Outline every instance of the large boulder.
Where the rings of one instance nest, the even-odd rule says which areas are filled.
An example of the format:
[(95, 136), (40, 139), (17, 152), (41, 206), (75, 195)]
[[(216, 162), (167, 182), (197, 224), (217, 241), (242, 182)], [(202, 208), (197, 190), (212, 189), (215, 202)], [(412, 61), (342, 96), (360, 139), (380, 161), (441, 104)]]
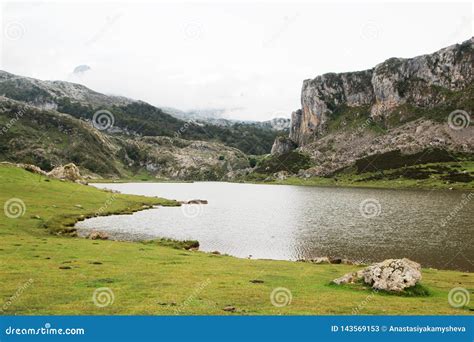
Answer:
[(382, 290), (396, 292), (400, 292), (407, 288), (414, 286), (422, 279), (420, 264), (406, 258), (402, 259), (388, 259), (376, 264), (371, 265), (364, 269), (357, 272), (352, 272), (333, 280), (333, 283), (340, 285), (340, 284), (353, 283), (361, 279), (375, 290)]
[(63, 166), (60, 166), (56, 167), (48, 173), (48, 176), (54, 178), (76, 182), (82, 182), (83, 180), (78, 167), (73, 163), (70, 163)]
[(372, 286), (373, 289), (399, 292), (405, 289), (416, 285), (422, 279), (421, 270), (421, 266), (420, 264), (406, 258), (401, 259), (387, 259), (380, 263), (375, 264), (368, 267), (364, 270), (363, 275), (364, 282)]

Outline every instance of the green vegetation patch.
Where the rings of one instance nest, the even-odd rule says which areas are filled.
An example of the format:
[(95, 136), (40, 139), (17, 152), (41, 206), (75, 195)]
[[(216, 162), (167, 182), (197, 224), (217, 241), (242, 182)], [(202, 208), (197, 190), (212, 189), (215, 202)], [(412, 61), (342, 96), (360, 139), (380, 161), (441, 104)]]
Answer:
[(269, 155), (260, 161), (254, 171), (261, 174), (272, 174), (276, 172), (282, 171), (286, 171), (290, 173), (297, 173), (301, 169), (307, 169), (312, 166), (310, 158), (307, 154), (297, 151), (292, 151), (285, 154), (277, 155)]

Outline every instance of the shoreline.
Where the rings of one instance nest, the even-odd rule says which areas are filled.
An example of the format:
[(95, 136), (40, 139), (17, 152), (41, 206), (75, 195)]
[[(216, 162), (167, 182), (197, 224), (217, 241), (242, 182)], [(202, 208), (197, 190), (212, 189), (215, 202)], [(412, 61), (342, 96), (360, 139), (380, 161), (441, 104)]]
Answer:
[[(416, 184), (411, 186), (403, 185), (399, 185), (395, 182), (391, 182), (388, 184), (378, 182), (357, 184), (357, 183), (322, 183), (314, 182), (322, 179), (311, 178), (306, 180), (298, 178), (291, 178), (288, 180), (257, 181), (247, 180), (243, 181), (237, 180), (221, 180), (215, 181), (201, 180), (195, 181), (173, 180), (162, 180), (158, 179), (142, 180), (124, 178), (119, 180), (106, 179), (96, 180), (90, 180), (88, 184), (115, 184), (138, 183), (166, 183), (189, 184), (200, 182), (225, 183), (244, 184), (267, 185), (284, 185), (310, 187), (333, 188), (369, 189), (392, 190), (412, 190), (435, 191), (441, 191), (474, 192), (474, 185), (471, 187), (459, 187), (454, 184), (446, 184), (446, 186), (432, 186), (421, 184)], [(328, 180), (333, 180), (332, 178), (328, 178)]]

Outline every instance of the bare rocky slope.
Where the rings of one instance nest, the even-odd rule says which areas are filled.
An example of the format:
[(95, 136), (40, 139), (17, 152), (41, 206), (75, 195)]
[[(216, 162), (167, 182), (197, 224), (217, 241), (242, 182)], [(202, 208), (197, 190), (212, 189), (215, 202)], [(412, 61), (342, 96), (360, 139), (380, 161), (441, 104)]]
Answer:
[(467, 41), (440, 50), (435, 53), (408, 59), (392, 58), (368, 70), (354, 72), (325, 74), (303, 82), (301, 97), (301, 108), (293, 113), (289, 138), (276, 138), (272, 150), (274, 155), (282, 155), (294, 149), (309, 156), (312, 166), (299, 172), (300, 177), (319, 176), (328, 176), (347, 168), (352, 168), (359, 172), (380, 170), (430, 162), (454, 161), (460, 159), (472, 159), (474, 148), (474, 129), (470, 122), (474, 106), (473, 65), (473, 38)]

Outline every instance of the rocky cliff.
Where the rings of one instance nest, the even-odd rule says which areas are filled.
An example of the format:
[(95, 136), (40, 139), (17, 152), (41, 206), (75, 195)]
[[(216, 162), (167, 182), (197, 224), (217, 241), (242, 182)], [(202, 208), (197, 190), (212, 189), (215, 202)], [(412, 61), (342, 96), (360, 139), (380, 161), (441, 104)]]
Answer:
[[(472, 96), (473, 37), (465, 42), (448, 47), (431, 54), (408, 59), (398, 58), (391, 58), (369, 70), (343, 73), (328, 73), (303, 82), (301, 97), (301, 109), (292, 114), (290, 138), (300, 146), (313, 142), (330, 130), (332, 122), (347, 114), (368, 118), (388, 129), (408, 121), (418, 119), (423, 116), (420, 110), (438, 110), (439, 106), (450, 107), (445, 104), (464, 96), (458, 94), (469, 89)], [(449, 108), (445, 108), (440, 116), (449, 114), (448, 110), (459, 109), (458, 102)], [(360, 110), (356, 114), (353, 110)]]

